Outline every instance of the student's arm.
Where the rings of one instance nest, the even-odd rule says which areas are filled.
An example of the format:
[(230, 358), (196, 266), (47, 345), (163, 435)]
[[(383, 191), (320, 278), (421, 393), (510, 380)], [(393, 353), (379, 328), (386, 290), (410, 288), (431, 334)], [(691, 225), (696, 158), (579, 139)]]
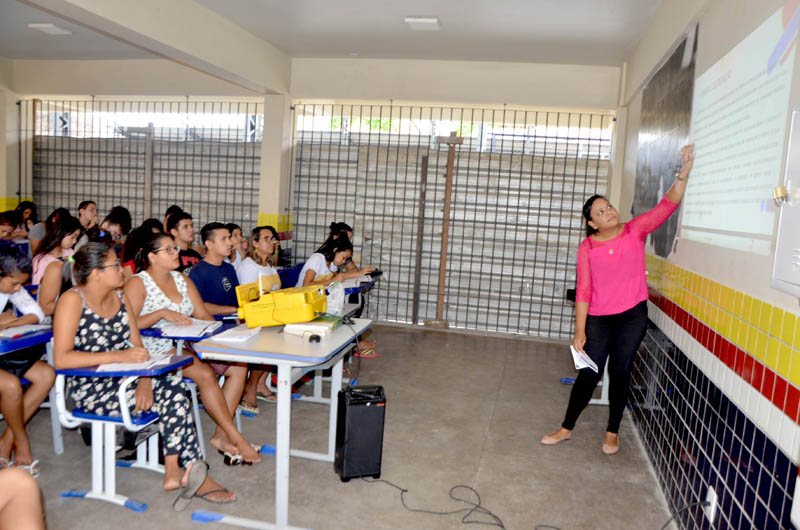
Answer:
[(44, 315), (49, 316), (53, 315), (61, 288), (62, 280), (62, 268), (64, 263), (59, 260), (48, 265), (38, 287), (37, 295), (38, 303), (41, 308)]
[(227, 315), (235, 313), (238, 311), (238, 307), (232, 306), (219, 305), (208, 302), (202, 302), (205, 307), (206, 311), (212, 315)]
[(200, 320), (214, 320), (213, 313), (208, 310), (206, 302), (204, 303), (200, 294), (193, 281), (184, 275), (184, 278), (186, 282), (188, 294), (192, 302), (194, 308), (193, 317)]
[(178, 324), (185, 325), (191, 324), (191, 319), (183, 314), (164, 308), (155, 311), (145, 315), (140, 315), (146, 296), (146, 291), (143, 281), (138, 277), (134, 276), (126, 282), (124, 290), (130, 302), (129, 309), (129, 314), (136, 322), (137, 328), (142, 329), (150, 328), (162, 319)]
[(326, 286), (335, 281), (336, 275), (325, 280), (315, 280), (316, 276), (317, 276), (315, 271), (311, 269), (308, 269), (303, 279), (302, 287), (315, 285)]
[(39, 324), (45, 317), (40, 307), (27, 291), (21, 287), (17, 292), (12, 294), (9, 299), (17, 310), (23, 315), (21, 316), (3, 320), (0, 324), (0, 330), (28, 324)]
[(89, 367), (116, 362), (130, 363), (145, 362), (150, 358), (147, 350), (141, 346), (141, 341), (134, 320), (128, 316), (131, 323), (131, 341), (136, 347), (122, 350), (92, 353), (74, 350), (74, 342), (82, 312), (82, 303), (79, 295), (71, 290), (61, 296), (56, 306), (53, 329), (54, 337), (54, 345), (53, 349), (55, 369), (68, 369)]

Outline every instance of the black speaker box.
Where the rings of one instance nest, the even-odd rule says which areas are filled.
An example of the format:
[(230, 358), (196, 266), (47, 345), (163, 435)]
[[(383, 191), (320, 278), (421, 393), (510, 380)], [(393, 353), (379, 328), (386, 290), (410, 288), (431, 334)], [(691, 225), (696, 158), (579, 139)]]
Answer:
[(338, 393), (337, 425), (334, 469), (343, 482), (363, 476), (380, 477), (381, 471), (382, 447), (386, 399), (382, 386), (368, 386), (349, 386)]

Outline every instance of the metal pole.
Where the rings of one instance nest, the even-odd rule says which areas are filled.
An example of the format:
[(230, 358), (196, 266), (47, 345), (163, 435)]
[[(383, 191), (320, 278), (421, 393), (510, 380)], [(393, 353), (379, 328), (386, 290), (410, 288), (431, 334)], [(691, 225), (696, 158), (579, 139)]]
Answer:
[(416, 250), (413, 295), (412, 318), (413, 324), (418, 324), (421, 276), (422, 256), (422, 248), (424, 229), (424, 216), (428, 166), (428, 155), (423, 155), (421, 159), (421, 166), (420, 187), (418, 209), (418, 216), (416, 240)]
[(145, 140), (145, 181), (144, 216), (146, 220), (152, 216), (152, 196), (153, 156), (154, 126), (151, 121), (148, 125)]

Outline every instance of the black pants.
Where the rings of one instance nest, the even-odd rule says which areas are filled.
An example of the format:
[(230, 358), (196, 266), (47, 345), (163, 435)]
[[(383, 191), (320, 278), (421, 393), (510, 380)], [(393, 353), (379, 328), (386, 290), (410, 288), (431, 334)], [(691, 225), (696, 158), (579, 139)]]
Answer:
[(632, 361), (644, 337), (647, 326), (647, 302), (643, 301), (630, 309), (620, 314), (600, 316), (588, 315), (586, 325), (586, 335), (587, 339), (584, 349), (598, 367), (598, 374), (587, 368), (581, 369), (572, 390), (562, 428), (572, 430), (580, 414), (589, 402), (598, 383), (604, 372), (606, 361), (609, 360), (609, 418), (607, 432), (618, 433), (625, 406), (629, 395)]

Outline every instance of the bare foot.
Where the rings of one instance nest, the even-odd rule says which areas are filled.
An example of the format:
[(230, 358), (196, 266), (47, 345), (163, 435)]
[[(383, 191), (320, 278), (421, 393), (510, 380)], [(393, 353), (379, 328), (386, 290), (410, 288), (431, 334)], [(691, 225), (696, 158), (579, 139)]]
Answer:
[(619, 450), (619, 438), (617, 433), (606, 432), (605, 438), (602, 446), (602, 450), (604, 454), (611, 455), (616, 454)]
[(226, 434), (219, 427), (216, 432), (209, 441), (209, 445), (218, 450), (229, 453), (234, 455), (239, 454), (239, 450), (235, 444), (230, 441)]
[(24, 440), (15, 440), (14, 447), (14, 459), (16, 465), (30, 465), (34, 461), (29, 442), (27, 438)]
[(373, 348), (377, 345), (377, 341), (373, 340), (369, 341), (370, 340), (360, 340), (358, 343), (358, 348), (359, 350), (363, 350), (371, 348)]
[(566, 429), (562, 427), (558, 430), (546, 435), (540, 440), (543, 445), (555, 445), (563, 441), (571, 439), (571, 430)]
[[(181, 467), (175, 467), (173, 471), (169, 468), (165, 467), (165, 475), (162, 484), (164, 491), (173, 491), (178, 489), (183, 485), (185, 485), (185, 481), (188, 476), (188, 467), (184, 474), (180, 468)], [(189, 467), (191, 467), (191, 463)]]
[(0, 438), (0, 457), (7, 460), (11, 460), (11, 454), (13, 449), (13, 445), (14, 439), (13, 434), (10, 430), (6, 430), (6, 432)]
[(238, 449), (238, 453), (241, 455), (244, 462), (252, 464), (253, 463), (258, 463), (262, 460), (258, 451), (242, 436), (236, 445)]
[(238, 497), (236, 494), (226, 489), (209, 476), (207, 476), (205, 480), (195, 495), (202, 496), (206, 493), (205, 498), (213, 502), (229, 502), (234, 500)]

